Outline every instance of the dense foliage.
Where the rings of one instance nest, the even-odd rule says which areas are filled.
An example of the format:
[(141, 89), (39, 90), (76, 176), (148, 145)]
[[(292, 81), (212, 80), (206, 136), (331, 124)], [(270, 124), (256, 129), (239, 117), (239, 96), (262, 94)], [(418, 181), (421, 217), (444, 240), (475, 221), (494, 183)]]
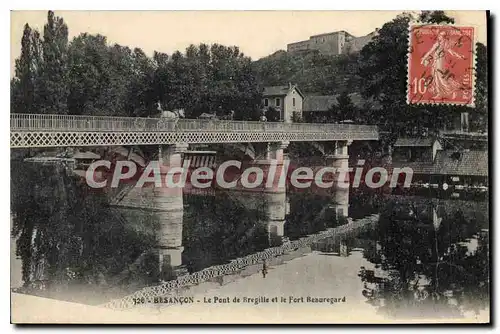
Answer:
[(254, 68), (259, 81), (262, 86), (283, 85), (289, 82), (297, 84), (306, 95), (328, 95), (340, 93), (346, 91), (359, 91), (361, 83), (357, 74), (358, 70), (358, 54), (351, 54), (334, 56), (321, 54), (316, 51), (295, 54), (283, 51), (279, 51), (271, 55), (258, 60), (254, 64)]
[(153, 105), (159, 100), (166, 109), (184, 108), (188, 117), (195, 117), (203, 112), (224, 114), (232, 110), (236, 111), (235, 118), (248, 118), (252, 111), (258, 108), (259, 98), (256, 79), (252, 69), (251, 59), (240, 52), (239, 48), (214, 44), (210, 46), (205, 44), (188, 46), (184, 54), (178, 51), (170, 56), (159, 52), (149, 57), (139, 48), (132, 49), (116, 44), (109, 46), (105, 36), (83, 33), (68, 43), (68, 29), (62, 18), (56, 17), (50, 10), (42, 39), (39, 33), (25, 24), (20, 57), (16, 61), (16, 73), (11, 82), (11, 110), (15, 113), (42, 113), (131, 116), (149, 116), (157, 112)]

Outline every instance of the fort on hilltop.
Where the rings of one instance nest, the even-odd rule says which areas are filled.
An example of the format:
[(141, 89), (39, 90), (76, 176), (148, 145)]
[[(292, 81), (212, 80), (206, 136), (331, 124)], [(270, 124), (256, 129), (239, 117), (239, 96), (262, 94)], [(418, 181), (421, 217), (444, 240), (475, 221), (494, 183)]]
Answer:
[(287, 51), (293, 53), (312, 50), (318, 50), (321, 54), (330, 55), (348, 54), (360, 51), (364, 46), (371, 41), (373, 37), (377, 35), (379, 29), (377, 29), (366, 36), (356, 37), (345, 31), (340, 31), (310, 36), (309, 40), (294, 42), (287, 45)]

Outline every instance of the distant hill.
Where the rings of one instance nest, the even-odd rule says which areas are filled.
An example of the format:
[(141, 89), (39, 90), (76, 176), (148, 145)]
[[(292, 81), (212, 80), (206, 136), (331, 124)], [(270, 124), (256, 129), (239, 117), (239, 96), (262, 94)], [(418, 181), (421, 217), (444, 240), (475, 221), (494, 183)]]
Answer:
[(342, 93), (343, 91), (354, 92), (359, 92), (360, 82), (359, 78), (356, 74), (358, 69), (358, 61), (359, 53), (336, 55), (323, 55), (314, 50), (297, 53), (291, 53), (281, 50), (273, 54), (253, 62), (254, 70), (257, 75), (257, 80), (261, 86), (266, 86), (281, 85), (289, 83), (298, 84), (300, 89), (307, 95), (329, 95)]

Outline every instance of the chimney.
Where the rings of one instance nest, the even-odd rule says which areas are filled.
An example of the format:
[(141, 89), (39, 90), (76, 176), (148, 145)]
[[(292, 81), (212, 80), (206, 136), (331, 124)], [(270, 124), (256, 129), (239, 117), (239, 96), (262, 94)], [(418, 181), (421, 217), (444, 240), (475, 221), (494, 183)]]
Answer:
[(289, 83), (289, 89), (293, 88), (292, 87), (292, 85), (290, 81)]

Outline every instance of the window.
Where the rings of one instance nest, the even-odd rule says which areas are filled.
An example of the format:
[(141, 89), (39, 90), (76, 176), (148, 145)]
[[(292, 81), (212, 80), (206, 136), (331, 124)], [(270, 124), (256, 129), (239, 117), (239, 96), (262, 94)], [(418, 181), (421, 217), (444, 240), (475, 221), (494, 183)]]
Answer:
[(276, 98), (276, 103), (275, 104), (278, 108), (280, 105), (280, 98)]
[(265, 99), (264, 100), (264, 106), (266, 106), (266, 108), (269, 104), (269, 102), (267, 98)]
[(292, 99), (293, 104), (294, 108), (296, 106), (296, 102), (295, 98)]

